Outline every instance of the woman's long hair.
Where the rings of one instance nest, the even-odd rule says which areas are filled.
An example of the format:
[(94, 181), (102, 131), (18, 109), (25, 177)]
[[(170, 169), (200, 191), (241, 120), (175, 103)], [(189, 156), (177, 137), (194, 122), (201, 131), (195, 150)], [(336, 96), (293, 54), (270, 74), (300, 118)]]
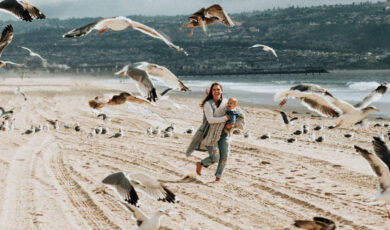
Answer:
[[(211, 99), (213, 99), (212, 90), (215, 85), (218, 85), (221, 89), (223, 91), (222, 85), (217, 82), (214, 82), (210, 87), (207, 95), (203, 100), (201, 104), (200, 103), (200, 107), (202, 107), (203, 109), (203, 107), (206, 102), (207, 101)], [(218, 100), (216, 104), (218, 108), (220, 104), (221, 104), (223, 96), (221, 92), (221, 96), (220, 100)]]

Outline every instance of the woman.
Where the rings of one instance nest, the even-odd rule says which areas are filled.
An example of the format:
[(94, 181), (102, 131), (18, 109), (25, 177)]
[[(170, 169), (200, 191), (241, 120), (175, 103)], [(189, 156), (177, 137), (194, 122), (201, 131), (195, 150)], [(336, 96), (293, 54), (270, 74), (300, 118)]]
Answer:
[(193, 151), (198, 150), (203, 151), (207, 150), (210, 155), (201, 161), (196, 163), (196, 172), (199, 176), (203, 167), (207, 167), (217, 162), (219, 163), (215, 174), (216, 178), (216, 181), (220, 181), (228, 158), (230, 142), (231, 138), (222, 130), (226, 127), (227, 129), (233, 128), (243, 129), (244, 123), (244, 118), (242, 112), (235, 123), (225, 124), (230, 118), (226, 113), (226, 108), (227, 100), (222, 97), (223, 90), (221, 85), (218, 83), (213, 83), (207, 93), (207, 95), (200, 105), (203, 109), (204, 113), (203, 118), (203, 122), (195, 134), (186, 152), (186, 156), (189, 156)]

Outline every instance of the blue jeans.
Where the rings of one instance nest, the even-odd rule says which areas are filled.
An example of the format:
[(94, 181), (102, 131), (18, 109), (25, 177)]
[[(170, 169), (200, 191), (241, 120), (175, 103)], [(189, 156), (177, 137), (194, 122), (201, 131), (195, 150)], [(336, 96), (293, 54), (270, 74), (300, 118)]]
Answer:
[[(201, 165), (206, 168), (211, 165), (217, 162), (218, 160), (218, 164), (217, 169), (215, 175), (216, 177), (221, 178), (222, 175), (224, 170), (229, 153), (230, 141), (230, 137), (224, 132), (223, 131), (219, 140), (215, 146), (206, 146), (207, 150), (208, 150), (209, 156), (205, 158), (201, 161)], [(217, 150), (217, 146), (219, 151), (219, 156)]]

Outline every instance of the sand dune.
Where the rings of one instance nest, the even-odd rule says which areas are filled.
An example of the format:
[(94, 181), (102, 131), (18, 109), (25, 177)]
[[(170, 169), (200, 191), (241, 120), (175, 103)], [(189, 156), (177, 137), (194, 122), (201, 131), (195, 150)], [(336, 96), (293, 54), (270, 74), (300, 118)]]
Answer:
[[(187, 106), (179, 111), (170, 101), (160, 101), (157, 107), (134, 106), (126, 104), (102, 108), (112, 119), (108, 126), (112, 135), (122, 126), (124, 130), (124, 137), (109, 139), (109, 135), (98, 135), (94, 138), (87, 138), (88, 131), (103, 122), (88, 105), (88, 100), (101, 95), (108, 96), (132, 88), (129, 84), (110, 83), (90, 80), (26, 79), (6, 79), (0, 82), (0, 105), (6, 109), (15, 108), (15, 130), (8, 132), (0, 131), (0, 223), (4, 229), (131, 229), (135, 223), (117, 203), (101, 194), (96, 194), (91, 191), (106, 175), (119, 171), (142, 171), (161, 180), (182, 199), (179, 204), (169, 204), (141, 198), (141, 207), (149, 215), (159, 208), (175, 210), (179, 214), (162, 218), (162, 229), (296, 229), (292, 224), (295, 219), (310, 219), (314, 216), (323, 216), (334, 220), (340, 229), (390, 229), (390, 222), (387, 218), (383, 202), (369, 200), (376, 193), (377, 179), (371, 174), (367, 162), (353, 150), (354, 143), (370, 149), (372, 136), (387, 132), (387, 128), (382, 127), (365, 130), (358, 128), (330, 130), (325, 129), (326, 143), (310, 143), (307, 135), (298, 138), (298, 142), (289, 144), (285, 141), (299, 126), (305, 123), (331, 125), (331, 119), (313, 118), (304, 111), (297, 115), (299, 119), (291, 128), (281, 127), (282, 120), (279, 114), (261, 107), (242, 106), (247, 115), (247, 129), (251, 129), (252, 137), (247, 139), (240, 135), (234, 135), (227, 167), (221, 182), (213, 182), (216, 165), (204, 170), (201, 177), (182, 179), (188, 175), (195, 175), (195, 163), (204, 157), (205, 153), (196, 152), (189, 158), (185, 157), (184, 152), (192, 136), (183, 132), (192, 125), (198, 128), (202, 118), (202, 112), (198, 105), (201, 99), (188, 96), (180, 97), (176, 94), (170, 95), (172, 100)], [(28, 135), (20, 135), (33, 124), (45, 123), (47, 119), (59, 119), (60, 129)], [(178, 130), (172, 137), (148, 136), (145, 132), (149, 126), (166, 127), (175, 122)], [(80, 123), (83, 132), (63, 128), (64, 122), (73, 127), (76, 122)], [(24, 101), (23, 96), (12, 94), (18, 86), (27, 93), (28, 100)], [(271, 139), (257, 141), (256, 137), (271, 132)], [(356, 131), (355, 139), (343, 138), (343, 133)], [(142, 107), (146, 113), (137, 112)], [(377, 121), (371, 120), (370, 127)]]

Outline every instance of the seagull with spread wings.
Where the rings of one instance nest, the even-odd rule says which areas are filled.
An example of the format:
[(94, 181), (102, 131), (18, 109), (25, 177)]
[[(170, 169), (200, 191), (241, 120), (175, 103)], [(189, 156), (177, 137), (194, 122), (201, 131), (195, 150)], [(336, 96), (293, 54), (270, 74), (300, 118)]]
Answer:
[(219, 22), (225, 25), (230, 26), (234, 26), (233, 22), (228, 15), (223, 9), (220, 5), (216, 4), (213, 5), (207, 8), (202, 8), (189, 17), (190, 22), (180, 28), (183, 29), (189, 27), (191, 27), (191, 31), (188, 35), (188, 37), (191, 37), (193, 33), (195, 27), (202, 27), (205, 33), (206, 31), (206, 27), (218, 21)]
[[(107, 185), (115, 189), (116, 191), (123, 200), (133, 205), (137, 205), (139, 198), (136, 190), (142, 192), (153, 199), (156, 199), (164, 202), (175, 203), (179, 202), (179, 200), (174, 193), (173, 193), (164, 185), (155, 179), (143, 173), (126, 174), (123, 172), (118, 172), (108, 176), (102, 180), (103, 185)], [(105, 186), (95, 189), (96, 192), (101, 191), (105, 191)]]
[(72, 30), (63, 35), (63, 37), (75, 37), (87, 35), (89, 33), (93, 30), (98, 30), (99, 35), (110, 29), (116, 31), (120, 31), (130, 27), (154, 38), (162, 40), (165, 43), (170, 47), (175, 49), (180, 52), (188, 55), (186, 51), (180, 47), (174, 44), (166, 37), (162, 34), (158, 32), (154, 29), (141, 23), (132, 20), (128, 18), (121, 16), (116, 17), (108, 18), (103, 18), (89, 24), (85, 26), (78, 28)]
[(281, 107), (284, 103), (282, 102), (287, 99), (290, 98), (295, 98), (300, 100), (302, 104), (308, 108), (308, 109), (313, 111), (325, 117), (339, 117), (340, 113), (339, 109), (329, 102), (324, 96), (310, 92), (303, 92), (296, 90), (288, 90), (286, 91), (282, 91), (275, 94), (274, 99), (275, 101), (279, 101), (282, 100), (281, 104), (280, 102)]
[(146, 62), (137, 62), (139, 63), (130, 64), (125, 66), (119, 71), (114, 75), (120, 75), (120, 77), (127, 76), (133, 80), (134, 80), (141, 95), (147, 98), (147, 100), (155, 102), (158, 97), (155, 87), (151, 79), (153, 77), (158, 80), (162, 82), (169, 87), (175, 89), (179, 89), (182, 91), (190, 91), (189, 88), (182, 83), (175, 74), (173, 74), (170, 70), (163, 66)]
[(374, 137), (374, 139), (372, 142), (375, 153), (370, 152), (367, 150), (355, 145), (355, 150), (359, 153), (366, 159), (375, 175), (379, 177), (378, 194), (372, 198), (375, 200), (385, 200), (385, 205), (388, 213), (388, 217), (390, 220), (390, 174), (389, 170), (390, 164), (390, 152), (388, 148), (384, 142), (378, 137)]
[(278, 61), (279, 60), (277, 55), (274, 49), (268, 46), (260, 44), (256, 44), (248, 48), (253, 48), (262, 47), (262, 50), (268, 52), (272, 52), (272, 53), (275, 57)]
[[(13, 36), (13, 29), (12, 25), (8, 25), (3, 29), (2, 34), (0, 40), (0, 57), (5, 48), (12, 42)], [(11, 64), (11, 62), (10, 61), (6, 61), (0, 60), (0, 69), (7, 64)]]
[(132, 218), (136, 221), (136, 230), (155, 230), (159, 229), (160, 225), (160, 218), (164, 215), (170, 216), (170, 214), (176, 213), (171, 211), (161, 209), (155, 212), (152, 217), (149, 217), (138, 208), (134, 206), (122, 201), (118, 201), (121, 206), (132, 214)]
[(143, 98), (138, 97), (126, 92), (123, 92), (118, 95), (114, 95), (113, 97), (106, 102), (100, 101), (102, 100), (98, 98), (100, 97), (95, 97), (95, 99), (89, 101), (88, 103), (90, 107), (94, 109), (98, 109), (102, 108), (107, 105), (118, 105), (126, 103), (124, 102), (129, 102), (133, 103), (150, 105), (154, 106), (153, 104)]
[[(326, 90), (318, 85), (314, 84), (307, 84), (303, 83), (305, 84), (299, 84), (295, 86), (291, 87), (289, 91), (296, 91), (305, 92), (322, 93), (326, 91)], [(285, 98), (280, 102), (280, 106), (282, 106), (287, 102), (287, 98)]]
[(11, 14), (17, 18), (18, 18), (25, 21), (30, 21), (30, 23), (33, 19), (44, 19), (46, 18), (44, 14), (38, 9), (34, 6), (26, 1), (14, 0), (4, 0), (0, 2), (0, 10)]
[(19, 47), (28, 51), (30, 56), (34, 57), (38, 57), (42, 62), (43, 66), (46, 67), (47, 65), (47, 60), (41, 56), (41, 55), (37, 53), (32, 51), (31, 49), (27, 48), (28, 47), (19, 46)]

